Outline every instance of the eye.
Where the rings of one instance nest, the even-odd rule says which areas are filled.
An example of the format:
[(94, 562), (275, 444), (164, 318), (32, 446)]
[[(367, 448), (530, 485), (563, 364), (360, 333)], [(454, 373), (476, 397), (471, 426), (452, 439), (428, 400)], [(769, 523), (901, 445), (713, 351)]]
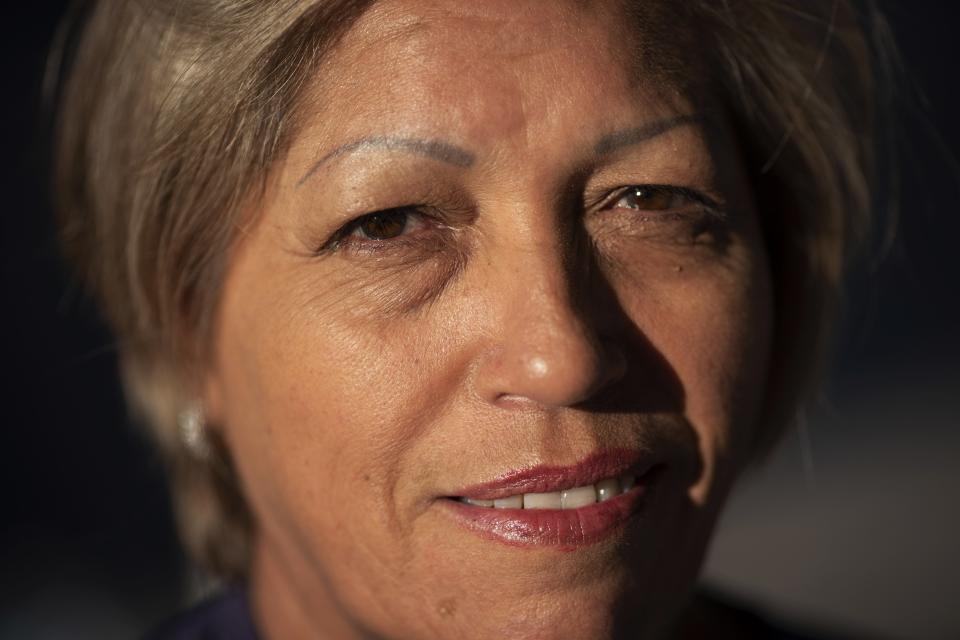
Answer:
[(365, 215), (352, 222), (344, 236), (365, 240), (384, 241), (393, 239), (422, 227), (424, 218), (411, 207), (401, 207), (380, 211)]
[(350, 221), (340, 229), (320, 248), (320, 252), (333, 251), (351, 246), (359, 249), (372, 249), (387, 248), (409, 235), (422, 230), (429, 226), (429, 215), (421, 212), (420, 207), (414, 206), (403, 206), (377, 211), (363, 215)]
[(683, 189), (679, 187), (635, 185), (627, 188), (614, 195), (609, 204), (609, 208), (622, 208), (643, 211), (665, 211), (680, 208), (694, 200), (699, 200), (699, 198), (693, 198)]

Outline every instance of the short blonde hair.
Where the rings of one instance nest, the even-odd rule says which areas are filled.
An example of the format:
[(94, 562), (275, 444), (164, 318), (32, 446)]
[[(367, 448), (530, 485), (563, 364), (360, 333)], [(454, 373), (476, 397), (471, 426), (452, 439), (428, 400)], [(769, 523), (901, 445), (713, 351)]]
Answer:
[[(245, 577), (254, 526), (222, 442), (212, 441), (212, 455), (199, 459), (178, 438), (177, 414), (191, 403), (196, 373), (205, 362), (226, 259), (244, 205), (259, 197), (268, 170), (285, 151), (299, 124), (298, 101), (323, 55), (373, 0), (183, 0), (168, 3), (143, 0), (100, 0), (84, 19), (61, 91), (56, 177), (63, 246), (118, 338), (122, 369), (130, 404), (145, 421), (168, 462), (182, 535), (189, 554), (214, 574), (230, 579)], [(699, 29), (710, 55), (708, 71), (739, 135), (760, 209), (778, 213), (763, 220), (775, 285), (775, 360), (764, 433), (770, 441), (803, 399), (822, 359), (846, 257), (866, 223), (869, 205), (872, 76), (864, 15), (858, 15), (848, 0), (692, 0), (679, 10)]]

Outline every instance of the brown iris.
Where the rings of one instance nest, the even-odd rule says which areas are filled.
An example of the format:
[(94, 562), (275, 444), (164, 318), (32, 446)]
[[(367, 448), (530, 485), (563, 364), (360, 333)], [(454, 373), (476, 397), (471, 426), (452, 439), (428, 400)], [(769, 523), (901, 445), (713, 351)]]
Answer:
[(395, 209), (374, 213), (366, 216), (356, 225), (363, 235), (370, 239), (379, 240), (387, 240), (400, 236), (407, 226), (409, 212), (402, 209)]
[(652, 188), (646, 187), (632, 187), (621, 196), (617, 203), (624, 202), (627, 208), (633, 208), (641, 210), (666, 210), (676, 206), (677, 195), (665, 189)]

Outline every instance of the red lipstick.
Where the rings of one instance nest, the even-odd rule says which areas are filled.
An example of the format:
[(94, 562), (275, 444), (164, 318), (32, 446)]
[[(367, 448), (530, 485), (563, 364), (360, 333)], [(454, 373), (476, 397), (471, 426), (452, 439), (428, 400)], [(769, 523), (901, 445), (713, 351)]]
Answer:
[[(652, 463), (642, 452), (631, 450), (609, 450), (594, 454), (576, 464), (568, 466), (539, 466), (507, 472), (494, 480), (465, 488), (442, 502), (460, 524), (486, 538), (515, 546), (550, 546), (571, 550), (598, 542), (618, 531), (641, 508), (654, 476)], [(482, 501), (497, 500), (529, 493), (555, 493), (621, 478), (633, 478), (632, 488), (621, 485), (621, 492), (614, 497), (575, 508), (500, 508), (470, 504), (462, 500)]]

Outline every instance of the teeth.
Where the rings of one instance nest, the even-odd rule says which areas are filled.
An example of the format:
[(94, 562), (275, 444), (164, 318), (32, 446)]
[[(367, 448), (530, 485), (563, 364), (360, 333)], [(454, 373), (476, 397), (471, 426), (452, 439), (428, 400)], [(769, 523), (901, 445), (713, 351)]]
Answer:
[(541, 493), (529, 493), (493, 500), (481, 500), (465, 498), (459, 498), (463, 502), (473, 506), (503, 509), (576, 509), (598, 502), (609, 500), (632, 489), (636, 483), (636, 478), (632, 475), (625, 475), (618, 478), (608, 478), (600, 481), (594, 485), (588, 485), (557, 492)]
[(468, 504), (475, 506), (489, 507), (493, 507), (496, 501), (490, 500), (476, 500), (467, 498), (463, 498), (463, 501)]
[(603, 502), (621, 494), (621, 489), (619, 480), (615, 478), (601, 480), (596, 486), (597, 502)]
[(595, 503), (597, 500), (597, 493), (594, 485), (586, 485), (588, 486), (579, 487), (561, 492), (561, 501), (563, 509), (574, 509)]
[(531, 493), (523, 494), (523, 505), (524, 509), (562, 509), (562, 503), (561, 492), (552, 492), (548, 493)]
[(523, 508), (523, 495), (517, 495), (506, 498), (494, 500), (493, 503), (494, 508), (503, 509), (508, 508), (512, 508), (516, 509)]

